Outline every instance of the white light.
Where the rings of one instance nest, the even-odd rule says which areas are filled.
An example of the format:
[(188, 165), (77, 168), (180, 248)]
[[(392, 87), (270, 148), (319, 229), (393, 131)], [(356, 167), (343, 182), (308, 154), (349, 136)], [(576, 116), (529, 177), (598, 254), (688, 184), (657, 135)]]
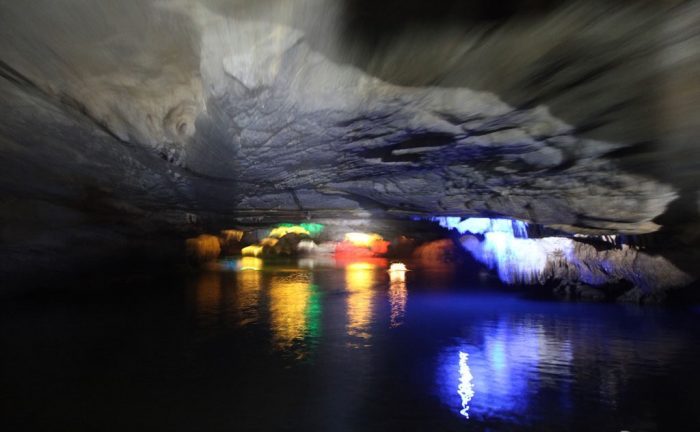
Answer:
[(402, 263), (392, 263), (389, 268), (388, 272), (403, 272), (408, 271), (407, 267)]
[(459, 383), (457, 392), (461, 398), (461, 404), (462, 408), (459, 413), (466, 418), (469, 419), (469, 403), (475, 393), (474, 393), (472, 381), (473, 377), (467, 362), (468, 362), (468, 354), (460, 351), (459, 356)]
[(439, 223), (440, 226), (449, 229), (455, 229), (461, 234), (468, 232), (475, 234), (484, 234), (490, 232), (497, 232), (506, 233), (518, 238), (527, 238), (527, 223), (522, 221), (507, 219), (493, 218), (469, 218), (462, 220), (458, 217), (432, 217), (431, 220)]
[(573, 243), (571, 239), (554, 237), (549, 237), (538, 239), (515, 238), (511, 234), (500, 232), (486, 232), (483, 242), (471, 236), (462, 240), (462, 246), (474, 256), (477, 260), (498, 271), (499, 278), (506, 283), (516, 283), (520, 282), (531, 283), (536, 282), (546, 269), (548, 264), (554, 264), (560, 259), (572, 261), (573, 257)]

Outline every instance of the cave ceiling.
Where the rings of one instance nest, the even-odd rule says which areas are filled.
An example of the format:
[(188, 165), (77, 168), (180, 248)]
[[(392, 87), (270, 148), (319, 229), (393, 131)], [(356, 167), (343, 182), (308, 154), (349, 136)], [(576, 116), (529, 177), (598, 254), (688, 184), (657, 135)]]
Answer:
[(195, 2), (184, 1), (2, 2), (0, 82), (2, 170), (0, 181), (6, 200), (48, 200), (98, 211), (115, 209), (140, 217), (177, 223), (189, 215), (296, 217), (499, 215), (581, 232), (649, 233), (659, 228), (658, 219), (679, 201), (697, 213), (697, 136), (700, 9), (693, 3), (611, 8), (600, 3), (562, 4), (513, 16), (470, 11), (455, 16), (437, 14), (424, 22), (383, 23), (381, 14), (360, 3), (327, 0), (239, 2)]

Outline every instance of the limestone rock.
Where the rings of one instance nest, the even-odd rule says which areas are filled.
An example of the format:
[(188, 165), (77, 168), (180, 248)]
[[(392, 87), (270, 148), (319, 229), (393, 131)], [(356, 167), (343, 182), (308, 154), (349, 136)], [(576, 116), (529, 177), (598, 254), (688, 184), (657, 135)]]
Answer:
[[(31, 274), (34, 251), (44, 249), (57, 256), (90, 232), (100, 232), (97, 249), (151, 234), (189, 236), (211, 225), (214, 233), (234, 222), (257, 223), (309, 218), (392, 219), (429, 215), (502, 215), (580, 233), (648, 233), (658, 230), (673, 211), (696, 231), (700, 156), (695, 141), (700, 103), (695, 84), (700, 65), (696, 31), (700, 18), (698, 1), (609, 10), (603, 3), (572, 5), (531, 18), (507, 20), (492, 28), (477, 19), (464, 26), (438, 22), (432, 29), (406, 27), (385, 37), (391, 26), (376, 26), (381, 43), (365, 44), (365, 33), (347, 28), (345, 1), (325, 0), (243, 2), (138, 0), (77, 2), (41, 0), (34, 2), (2, 2), (0, 24), (7, 37), (0, 38), (0, 186), (3, 192), (1, 257)], [(639, 258), (662, 272), (655, 280), (664, 284), (666, 269), (652, 258)], [(46, 230), (55, 218), (57, 226), (51, 239)], [(32, 214), (36, 226), (28, 229), (25, 215)], [(595, 279), (600, 269), (581, 271)]]

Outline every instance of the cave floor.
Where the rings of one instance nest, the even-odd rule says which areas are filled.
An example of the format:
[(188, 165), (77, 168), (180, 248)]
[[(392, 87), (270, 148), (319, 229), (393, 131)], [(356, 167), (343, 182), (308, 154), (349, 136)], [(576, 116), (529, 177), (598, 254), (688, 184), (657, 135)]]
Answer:
[(3, 430), (207, 430), (403, 431), (410, 430), (647, 430), (700, 430), (700, 396), (692, 390), (700, 384), (698, 309), (544, 301), (525, 298), (520, 292), (496, 291), (476, 282), (465, 283), (445, 269), (389, 272), (370, 263), (350, 263), (343, 267), (314, 269), (283, 265), (267, 268), (226, 268), (181, 276), (117, 279), (102, 287), (63, 289), (0, 302), (0, 341), (3, 353), (1, 381)]

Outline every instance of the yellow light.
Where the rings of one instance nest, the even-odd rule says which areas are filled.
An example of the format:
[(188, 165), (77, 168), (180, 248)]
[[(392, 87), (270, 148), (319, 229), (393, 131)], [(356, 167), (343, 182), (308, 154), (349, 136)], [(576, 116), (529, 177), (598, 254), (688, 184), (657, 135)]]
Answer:
[(372, 311), (372, 301), (374, 294), (372, 290), (375, 280), (375, 266), (369, 263), (363, 262), (349, 264), (346, 268), (346, 282), (347, 288), (350, 293), (348, 297), (348, 321), (347, 330), (349, 335), (365, 339), (370, 337), (369, 330)]
[(259, 245), (251, 245), (246, 247), (241, 250), (242, 255), (247, 256), (252, 256), (256, 257), (261, 255), (263, 250), (263, 247)]
[(270, 324), (273, 334), (273, 343), (277, 349), (285, 350), (293, 348), (295, 343), (303, 339), (306, 334), (308, 325), (306, 311), (311, 293), (310, 288), (311, 278), (310, 273), (296, 273), (285, 276), (275, 276), (270, 282), (269, 296), (270, 302)]
[(239, 268), (241, 270), (261, 270), (263, 265), (262, 259), (249, 256), (241, 258)]
[(376, 241), (382, 241), (383, 239), (380, 235), (373, 233), (350, 232), (352, 233), (346, 233), (344, 237), (345, 241), (349, 242), (356, 246), (361, 247), (371, 247), (372, 243)]
[(270, 232), (269, 237), (273, 237), (280, 238), (289, 233), (301, 235), (305, 235), (310, 236), (310, 234), (307, 230), (302, 227), (297, 225), (291, 226), (283, 226), (274, 228)]
[(370, 263), (364, 262), (354, 262), (356, 263), (351, 263), (347, 265), (347, 269), (351, 271), (364, 270), (373, 270), (376, 266)]

